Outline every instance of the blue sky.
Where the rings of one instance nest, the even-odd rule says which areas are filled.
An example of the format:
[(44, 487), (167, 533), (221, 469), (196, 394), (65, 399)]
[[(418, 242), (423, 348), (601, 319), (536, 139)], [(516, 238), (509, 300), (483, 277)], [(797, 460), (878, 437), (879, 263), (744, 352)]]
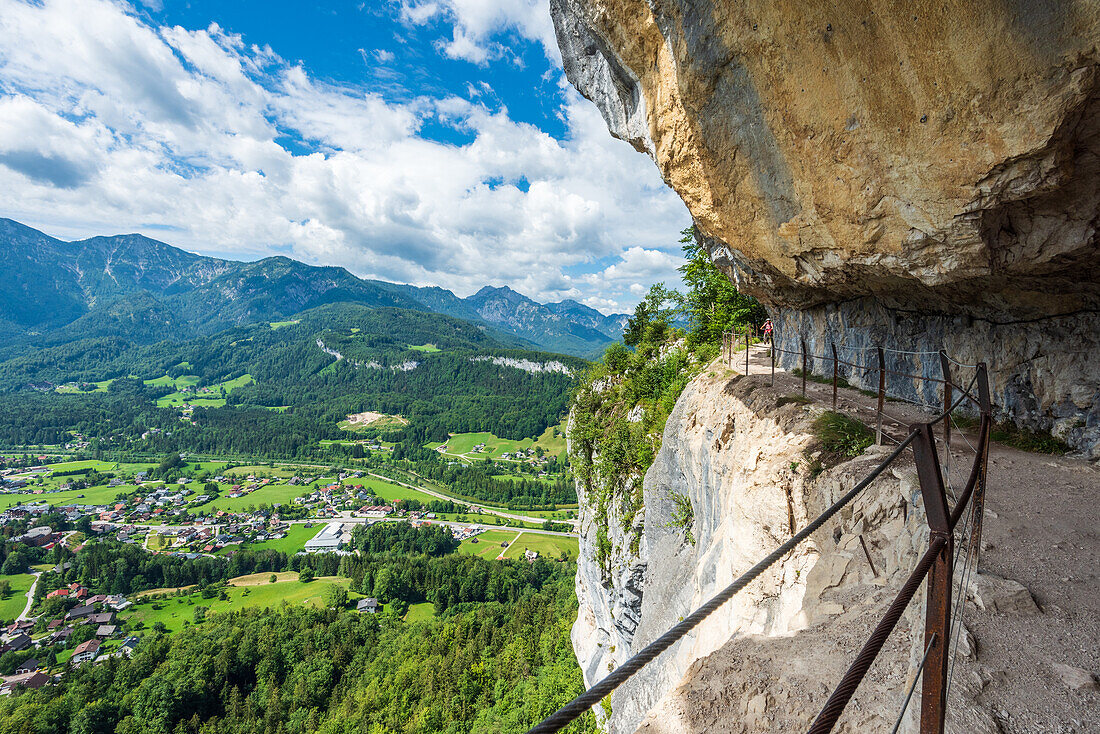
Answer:
[(573, 298), (606, 311), (629, 309), (653, 282), (674, 283), (680, 259), (676, 233), (690, 221), (681, 201), (663, 185), (652, 162), (609, 135), (597, 111), (564, 81), (546, 0), (384, 0), (324, 3), (322, 7), (292, 2), (147, 0), (130, 4), (108, 0), (0, 0), (0, 190), (0, 213), (64, 238), (137, 231), (200, 253), (247, 259), (283, 253), (310, 263), (341, 265), (361, 276), (443, 286), (465, 295), (487, 284), (509, 286), (543, 301)]

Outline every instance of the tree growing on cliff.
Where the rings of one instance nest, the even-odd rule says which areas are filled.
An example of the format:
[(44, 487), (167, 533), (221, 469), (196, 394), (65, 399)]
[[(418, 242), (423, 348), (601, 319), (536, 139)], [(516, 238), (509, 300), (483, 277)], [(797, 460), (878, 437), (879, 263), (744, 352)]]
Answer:
[(679, 269), (687, 291), (680, 295), (681, 310), (689, 321), (688, 346), (694, 348), (707, 344), (717, 344), (721, 342), (722, 334), (729, 329), (742, 329), (747, 326), (758, 327), (768, 316), (757, 300), (739, 292), (727, 277), (715, 267), (708, 253), (696, 237), (696, 231), (693, 225), (681, 231), (681, 242), (686, 261)]

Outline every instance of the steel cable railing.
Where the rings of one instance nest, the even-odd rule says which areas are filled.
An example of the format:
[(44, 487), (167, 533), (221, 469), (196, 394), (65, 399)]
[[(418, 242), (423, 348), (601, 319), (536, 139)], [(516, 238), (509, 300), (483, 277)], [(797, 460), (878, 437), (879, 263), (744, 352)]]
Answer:
[[(926, 622), (926, 646), (920, 674), (924, 681), (922, 716), (938, 718), (938, 731), (942, 732), (946, 698), (943, 678), (947, 671), (947, 651), (954, 633), (949, 598), (952, 581), (954, 528), (973, 497), (974, 529), (971, 534), (967, 557), (980, 537), (980, 500), (974, 494), (984, 491), (984, 475), (991, 420), (987, 374), (984, 364), (977, 365), (977, 373), (966, 388), (952, 384), (946, 372), (946, 356), (941, 352), (925, 352), (940, 355), (945, 371), (945, 396), (943, 412), (929, 422), (913, 427), (892, 453), (842, 497), (801, 530), (692, 613), (587, 690), (531, 729), (527, 734), (548, 734), (559, 731), (576, 719), (687, 634), (760, 575), (813, 534), (854, 499), (912, 444), (931, 534), (929, 546), (809, 730), (810, 734), (824, 734), (832, 729), (921, 584), (930, 573), (928, 618)], [(952, 413), (967, 399), (977, 403), (982, 416), (978, 451), (968, 480), (953, 509), (947, 507), (943, 475), (936, 453), (932, 428), (941, 421), (952, 422)], [(734, 334), (724, 335), (723, 356), (732, 359)], [(880, 347), (879, 367), (880, 377), (880, 421), (885, 373)], [(932, 657), (938, 670), (931, 684), (925, 664)], [(959, 390), (958, 398), (952, 401), (948, 386)], [(834, 401), (838, 359), (834, 355)], [(804, 346), (801, 355), (805, 366), (808, 355)], [(979, 400), (970, 392), (978, 384)], [(945, 591), (943, 577), (945, 568), (947, 576)], [(746, 366), (748, 339), (746, 334)]]
[(529, 731), (528, 734), (547, 734), (558, 731), (598, 702), (645, 665), (684, 636), (713, 612), (826, 523), (876, 479), (905, 450), (918, 434), (914, 431), (884, 460), (861, 481), (814, 520), (686, 618), (640, 651), (599, 682)]

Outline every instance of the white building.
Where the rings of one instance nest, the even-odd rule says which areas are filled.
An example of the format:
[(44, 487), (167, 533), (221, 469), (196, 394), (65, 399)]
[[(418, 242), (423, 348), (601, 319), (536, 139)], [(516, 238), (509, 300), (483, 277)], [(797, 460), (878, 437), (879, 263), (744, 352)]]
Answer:
[(305, 550), (310, 553), (334, 551), (339, 549), (343, 541), (342, 523), (338, 522), (330, 522), (313, 538), (309, 540), (305, 543)]

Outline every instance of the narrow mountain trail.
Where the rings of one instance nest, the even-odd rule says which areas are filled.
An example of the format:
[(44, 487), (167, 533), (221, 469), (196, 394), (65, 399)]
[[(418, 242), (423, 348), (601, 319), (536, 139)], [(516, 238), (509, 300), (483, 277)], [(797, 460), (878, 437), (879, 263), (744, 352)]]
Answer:
[[(963, 615), (963, 639), (970, 652), (963, 658), (951, 696), (963, 696), (987, 707), (1002, 734), (1081, 734), (1100, 730), (1100, 650), (1095, 641), (1100, 639), (1100, 504), (1095, 501), (1100, 484), (1100, 466), (1082, 458), (1028, 452), (991, 441), (981, 545), (976, 575), (969, 585)], [(963, 487), (973, 459), (977, 431), (954, 427), (951, 445), (951, 470), (945, 477), (949, 486)], [(906, 434), (909, 424), (931, 420), (935, 415), (905, 402), (886, 402), (885, 444)], [(839, 388), (837, 410), (875, 427), (875, 398), (851, 389)], [(770, 381), (771, 367), (767, 346), (757, 345), (749, 351), (749, 375)], [(815, 404), (831, 407), (832, 385), (806, 381), (806, 394)], [(775, 387), (792, 395), (801, 395), (801, 378), (776, 367)], [(730, 369), (745, 374), (744, 352), (738, 352), (731, 361)]]

